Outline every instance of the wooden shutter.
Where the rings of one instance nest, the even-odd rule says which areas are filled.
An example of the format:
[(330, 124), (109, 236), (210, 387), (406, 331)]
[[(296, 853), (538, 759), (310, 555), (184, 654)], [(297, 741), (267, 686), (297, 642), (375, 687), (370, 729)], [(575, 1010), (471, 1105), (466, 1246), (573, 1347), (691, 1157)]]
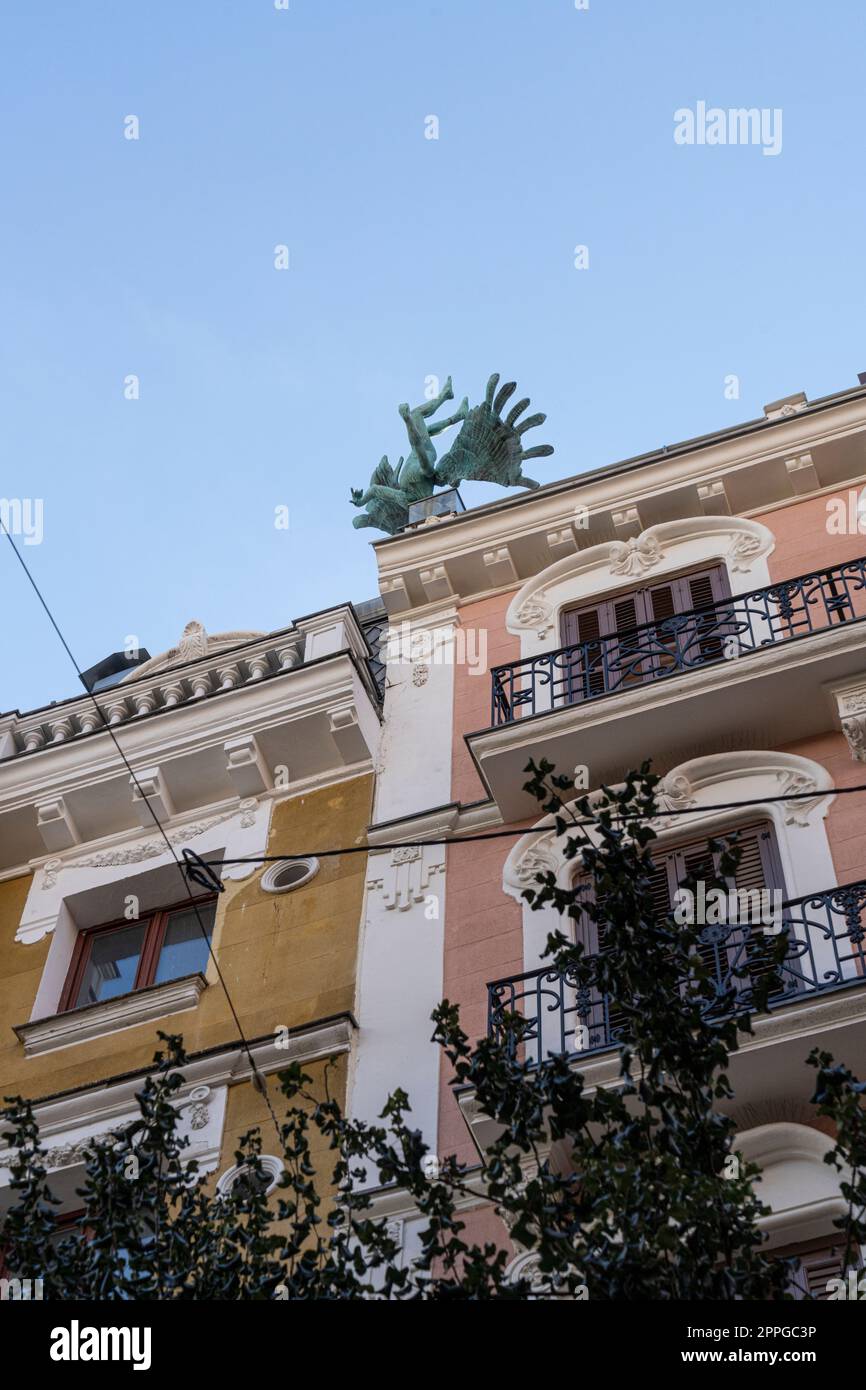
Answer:
[[(640, 684), (685, 666), (722, 659), (725, 615), (705, 611), (731, 597), (724, 566), (714, 566), (654, 586), (632, 590), (595, 605), (563, 611), (561, 618), (561, 645), (581, 647), (564, 665), (564, 702), (569, 703)], [(695, 611), (694, 624), (665, 627), (666, 620)], [(655, 633), (646, 626), (658, 623)]]
[[(828, 1281), (836, 1279), (846, 1279), (847, 1272), (844, 1265), (845, 1245), (844, 1239), (839, 1239), (837, 1243), (830, 1243), (825, 1238), (785, 1248), (775, 1252), (778, 1258), (794, 1258), (795, 1263), (791, 1266), (787, 1291), (795, 1300), (813, 1299), (826, 1302), (829, 1298)], [(855, 1269), (859, 1277), (863, 1267), (862, 1253), (855, 1246), (848, 1269)]]
[(561, 615), (561, 637), (563, 646), (578, 647), (577, 651), (570, 655), (563, 668), (563, 699), (565, 703), (575, 703), (604, 693), (606, 688), (604, 659), (602, 646), (597, 639), (607, 630), (602, 626), (607, 605), (597, 605), (592, 607), (568, 610)]

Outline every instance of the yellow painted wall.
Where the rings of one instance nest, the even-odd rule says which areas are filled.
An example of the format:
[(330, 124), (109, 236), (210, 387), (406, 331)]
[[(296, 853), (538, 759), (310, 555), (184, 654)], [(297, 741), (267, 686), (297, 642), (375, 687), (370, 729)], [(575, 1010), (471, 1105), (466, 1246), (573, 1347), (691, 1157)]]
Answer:
[[(307, 885), (284, 895), (265, 894), (259, 886), (262, 870), (246, 881), (228, 882), (219, 902), (214, 938), (217, 957), (248, 1040), (263, 1036), (281, 1027), (292, 1028), (352, 1009), (367, 856), (361, 852), (321, 860), (319, 872)], [(27, 946), (13, 941), (30, 884), (29, 876), (0, 883), (0, 1095), (21, 1093), (36, 1099), (148, 1066), (158, 1045), (157, 1030), (182, 1033), (189, 1054), (237, 1040), (237, 1030), (212, 966), (208, 972), (209, 985), (197, 1008), (28, 1060), (12, 1026), (28, 1021), (51, 939)], [(300, 853), (345, 845), (363, 845), (371, 813), (372, 775), (368, 775), (278, 802), (273, 809), (267, 854)], [(264, 1105), (252, 1092), (262, 1118)]]

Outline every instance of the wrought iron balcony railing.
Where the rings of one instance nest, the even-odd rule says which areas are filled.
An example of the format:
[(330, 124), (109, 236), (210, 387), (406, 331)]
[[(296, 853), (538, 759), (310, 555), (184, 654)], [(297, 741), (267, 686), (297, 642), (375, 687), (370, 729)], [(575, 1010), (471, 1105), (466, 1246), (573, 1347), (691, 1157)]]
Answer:
[(866, 556), (687, 612), (493, 668), (491, 724), (497, 726), (556, 708), (589, 701), (844, 624), (866, 619)]
[[(628, 1031), (607, 997), (589, 984), (577, 980), (574, 969), (541, 968), (488, 984), (488, 1035), (517, 1050), (527, 1063), (537, 1064), (551, 1053), (596, 1053), (625, 1041)], [(788, 945), (784, 962), (774, 967), (770, 1009), (806, 998), (866, 983), (866, 879), (782, 904), (777, 930), (786, 933)], [(758, 936), (767, 930), (759, 919), (756, 926), (748, 921), (728, 926), (711, 925), (702, 930), (700, 951), (709, 974), (713, 997), (706, 1002), (706, 1015), (721, 1016), (732, 987), (745, 1007), (752, 1002), (754, 975), (760, 968)], [(511, 1013), (523, 1018), (520, 1040), (507, 1020)]]

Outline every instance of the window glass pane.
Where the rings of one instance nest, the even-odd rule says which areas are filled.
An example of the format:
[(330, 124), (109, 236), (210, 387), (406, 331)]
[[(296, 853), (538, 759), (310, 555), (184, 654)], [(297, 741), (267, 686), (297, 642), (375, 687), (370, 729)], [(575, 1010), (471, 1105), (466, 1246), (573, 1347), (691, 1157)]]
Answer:
[[(154, 983), (163, 982), (205, 970), (209, 954), (196, 913), (192, 908), (177, 911), (171, 914), (167, 923), (164, 940), (154, 976)], [(198, 913), (209, 937), (212, 929), (215, 907), (214, 903), (199, 906)]]
[(93, 936), (81, 984), (73, 1007), (82, 1006), (115, 997), (133, 990), (147, 924), (139, 923)]

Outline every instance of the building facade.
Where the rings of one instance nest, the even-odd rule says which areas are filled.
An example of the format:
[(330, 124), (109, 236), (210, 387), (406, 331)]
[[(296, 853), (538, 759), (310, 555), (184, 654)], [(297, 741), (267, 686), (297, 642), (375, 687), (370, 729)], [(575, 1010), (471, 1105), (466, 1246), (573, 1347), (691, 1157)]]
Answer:
[[(774, 1212), (765, 1222), (772, 1249), (801, 1252), (804, 1281), (822, 1279), (841, 1202), (836, 1177), (822, 1159), (832, 1143), (809, 1104), (812, 1075), (803, 1060), (814, 1045), (826, 1046), (861, 1075), (866, 1067), (866, 992), (861, 938), (866, 904), (866, 792), (846, 793), (866, 779), (866, 390), (861, 386), (812, 403), (802, 393), (769, 405), (758, 420), (452, 516), (431, 517), (375, 544), (381, 592), (390, 620), (389, 662), (359, 975), (359, 1035), (352, 1103), (367, 1114), (394, 1084), (409, 1089), (416, 1117), (433, 1151), (475, 1161), (488, 1124), (469, 1094), (458, 1095), (430, 1043), (430, 1011), (443, 996), (459, 1004), (465, 1030), (479, 1038), (510, 1007), (536, 1020), (529, 1054), (571, 1051), (591, 1083), (616, 1076), (616, 1033), (602, 999), (581, 1015), (565, 983), (540, 989), (541, 955), (550, 929), (564, 925), (552, 910), (532, 912), (521, 895), (542, 869), (567, 886), (576, 870), (523, 786), (527, 761), (545, 758), (575, 779), (576, 795), (617, 781), (648, 757), (663, 778), (657, 852), (660, 900), (667, 909), (682, 875), (702, 859), (710, 836), (739, 829), (744, 847), (738, 886), (777, 895), (794, 945), (772, 1006), (731, 1062), (740, 1149), (763, 1167), (760, 1192)], [(466, 1220), (478, 1236), (505, 1235), (480, 1196)], [(385, 1194), (382, 1209), (406, 1223), (407, 1254), (412, 1250), (412, 1213)], [(461, 835), (510, 827), (515, 836), (460, 845)], [(716, 959), (721, 981), (730, 967), (734, 941)]]
[[(837, 1177), (823, 1160), (833, 1140), (812, 1111), (806, 1054), (819, 1044), (866, 1076), (866, 988), (862, 942), (866, 896), (866, 791), (866, 712), (866, 385), (811, 403), (801, 394), (767, 405), (762, 419), (456, 514), (438, 510), (374, 545), (381, 598), (300, 618), (280, 632), (210, 634), (191, 622), (175, 647), (153, 659), (103, 662), (90, 683), (111, 733), (85, 694), (0, 721), (0, 1086), (34, 1099), (64, 1215), (73, 1216), (87, 1141), (128, 1118), (162, 1032), (182, 1033), (189, 1059), (179, 1103), (195, 1159), (220, 1182), (230, 1182), (238, 1135), (269, 1120), (226, 996), (226, 985), (257, 1067), (278, 1100), (277, 1071), (298, 1059), (320, 1084), (327, 1058), (337, 1058), (331, 1090), (357, 1118), (377, 1118), (390, 1090), (403, 1087), (431, 1151), (474, 1165), (490, 1124), (470, 1093), (458, 1093), (431, 1036), (430, 1014), (443, 997), (457, 1003), (470, 1036), (498, 1030), (503, 1009), (521, 1009), (534, 1023), (529, 1060), (566, 1050), (593, 1084), (616, 1077), (617, 1027), (601, 997), (581, 1007), (541, 960), (556, 914), (531, 911), (522, 894), (542, 869), (568, 887), (576, 867), (524, 788), (527, 761), (545, 758), (575, 779), (575, 796), (617, 781), (648, 757), (662, 777), (657, 853), (659, 905), (667, 911), (685, 872), (706, 861), (708, 838), (738, 829), (745, 849), (736, 888), (776, 895), (795, 946), (778, 993), (730, 1064), (739, 1149), (761, 1166), (770, 1247), (801, 1254), (803, 1286), (819, 1287), (832, 1265), (833, 1222), (842, 1209)], [(197, 927), (176, 856), (189, 848), (214, 867), (223, 891), (198, 898), (216, 965)], [(398, 1191), (376, 1193), (376, 1210), (402, 1230), (404, 1260), (412, 1259), (418, 1217)], [(509, 1241), (482, 1191), (464, 1204), (471, 1237)], [(737, 940), (714, 956), (722, 985)], [(0, 1152), (0, 1205), (10, 1197)]]
[[(178, 1103), (191, 1157), (218, 1182), (231, 1183), (238, 1137), (257, 1123), (275, 1182), (281, 1168), (264, 1099), (251, 1083), (251, 1055), (280, 1114), (277, 1070), (298, 1059), (320, 1086), (327, 1059), (335, 1058), (330, 1092), (344, 1099), (354, 1033), (358, 935), (366, 874), (364, 853), (317, 857), (335, 845), (363, 847), (372, 806), (373, 760), (379, 743), (381, 682), (359, 614), (348, 604), (300, 619), (281, 632), (207, 634), (199, 623), (189, 623), (176, 647), (151, 660), (103, 663), (92, 688), (111, 728), (106, 730), (89, 694), (0, 719), (0, 1079), (3, 1095), (23, 1094), (34, 1101), (62, 1218), (74, 1218), (88, 1141), (136, 1114), (134, 1097), (158, 1049), (158, 1031), (182, 1034), (188, 1059)], [(190, 848), (214, 870), (223, 890), (209, 894), (194, 885), (195, 906), (176, 856)], [(0, 1203), (9, 1203), (8, 1170), (0, 1171)]]

